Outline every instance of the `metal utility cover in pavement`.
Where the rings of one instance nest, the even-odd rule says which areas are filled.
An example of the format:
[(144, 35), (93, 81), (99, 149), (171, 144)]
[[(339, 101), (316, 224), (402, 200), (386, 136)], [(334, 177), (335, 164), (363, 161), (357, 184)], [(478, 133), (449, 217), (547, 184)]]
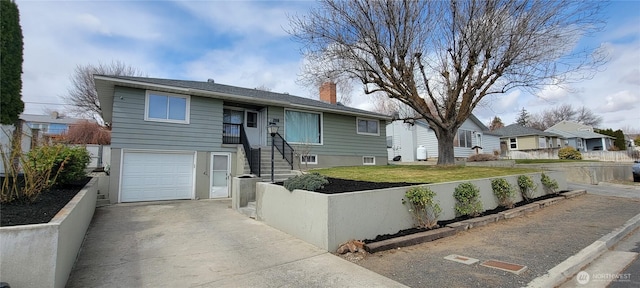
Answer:
[(482, 263), (481, 262), (481, 266), (497, 269), (513, 273), (517, 275), (519, 275), (523, 272), (527, 270), (527, 266), (516, 264), (494, 260), (489, 260)]
[(444, 259), (445, 259), (469, 265), (473, 264), (479, 261), (480, 260), (476, 259), (470, 257), (462, 256), (454, 254), (450, 254), (452, 255), (445, 256)]

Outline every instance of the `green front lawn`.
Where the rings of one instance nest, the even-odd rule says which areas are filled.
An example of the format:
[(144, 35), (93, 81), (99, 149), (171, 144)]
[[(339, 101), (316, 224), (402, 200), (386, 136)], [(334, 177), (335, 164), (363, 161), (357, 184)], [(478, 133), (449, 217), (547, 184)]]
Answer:
[(397, 182), (420, 183), (435, 183), (475, 179), (501, 176), (514, 175), (526, 173), (538, 172), (541, 170), (526, 168), (485, 167), (445, 166), (399, 165), (390, 165), (386, 166), (359, 166), (316, 169), (311, 171), (330, 177), (352, 180), (375, 182)]

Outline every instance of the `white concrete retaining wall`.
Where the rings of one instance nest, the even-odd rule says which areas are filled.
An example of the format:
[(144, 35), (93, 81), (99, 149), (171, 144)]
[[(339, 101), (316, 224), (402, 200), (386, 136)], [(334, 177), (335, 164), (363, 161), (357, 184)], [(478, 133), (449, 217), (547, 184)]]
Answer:
[(0, 227), (0, 281), (7, 282), (13, 287), (65, 287), (67, 281), (80, 249), (86, 232), (93, 216), (95, 208), (97, 189), (97, 179), (94, 177), (49, 223), (3, 227)]
[(566, 177), (566, 181), (588, 184), (597, 184), (600, 182), (605, 182), (615, 180), (633, 181), (632, 176), (631, 163), (597, 162), (586, 162), (582, 161), (580, 162), (552, 163), (548, 164), (517, 164), (516, 167), (524, 167), (544, 170), (563, 171)]
[[(271, 226), (288, 233), (328, 251), (335, 251), (339, 245), (352, 239), (373, 239), (378, 235), (393, 234), (401, 230), (413, 227), (413, 221), (407, 207), (402, 204), (402, 198), (409, 187), (403, 187), (336, 194), (324, 194), (300, 190), (288, 191), (284, 187), (268, 183), (258, 183), (256, 193), (257, 219)], [(515, 203), (522, 200), (517, 184), (517, 176), (499, 177), (423, 185), (437, 193), (436, 198), (443, 211), (438, 220), (447, 220), (455, 218), (455, 200), (453, 196), (454, 190), (461, 182), (473, 182), (480, 190), (481, 200), (485, 210), (497, 208), (497, 201), (492, 191), (490, 181), (495, 178), (506, 178), (516, 189)], [(567, 185), (563, 172), (544, 172), (559, 183), (559, 190), (565, 190)], [(539, 172), (529, 174), (538, 186), (535, 197), (544, 195)]]

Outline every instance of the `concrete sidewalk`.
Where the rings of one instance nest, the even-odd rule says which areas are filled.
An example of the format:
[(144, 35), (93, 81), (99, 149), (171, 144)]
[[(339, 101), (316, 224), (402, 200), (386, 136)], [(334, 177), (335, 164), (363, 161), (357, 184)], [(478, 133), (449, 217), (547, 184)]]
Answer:
[(245, 217), (229, 208), (231, 200), (201, 200), (197, 201), (180, 201), (114, 205), (97, 209), (77, 261), (66, 287), (406, 287), (401, 284), (331, 254), (303, 241), (251, 219)]

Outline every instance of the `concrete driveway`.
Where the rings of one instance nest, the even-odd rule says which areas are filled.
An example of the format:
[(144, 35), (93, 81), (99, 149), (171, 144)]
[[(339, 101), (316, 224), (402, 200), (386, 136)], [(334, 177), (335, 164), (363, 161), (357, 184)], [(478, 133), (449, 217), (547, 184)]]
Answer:
[(78, 259), (66, 287), (405, 287), (399, 283), (342, 259), (294, 237), (241, 215), (229, 208), (231, 200), (196, 200), (113, 205), (96, 209), (95, 214)]

